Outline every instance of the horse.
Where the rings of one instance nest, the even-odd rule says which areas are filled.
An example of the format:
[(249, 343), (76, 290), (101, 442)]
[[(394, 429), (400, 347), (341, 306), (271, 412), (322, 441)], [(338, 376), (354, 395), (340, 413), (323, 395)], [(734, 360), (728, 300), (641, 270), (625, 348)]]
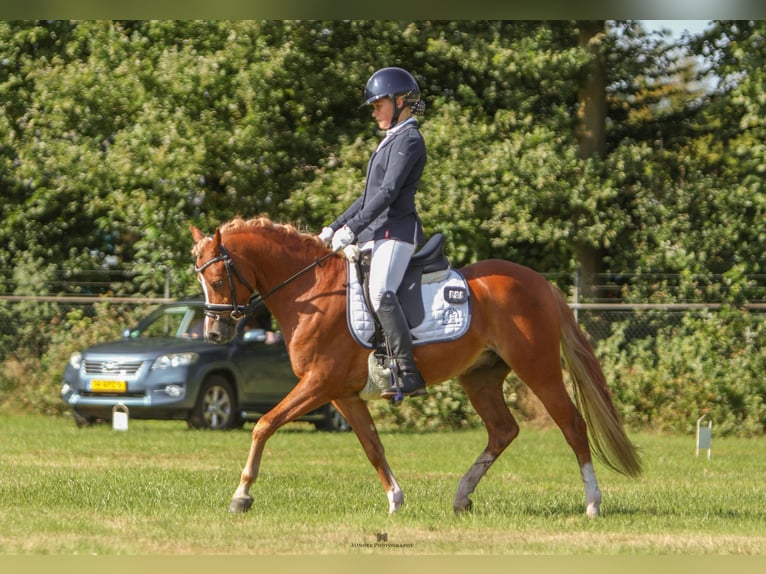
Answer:
[[(487, 430), (487, 445), (459, 481), (452, 507), (457, 514), (472, 509), (471, 494), (492, 464), (518, 436), (520, 428), (504, 399), (503, 382), (512, 370), (541, 401), (575, 455), (585, 490), (586, 516), (599, 516), (601, 495), (591, 455), (613, 470), (633, 478), (641, 473), (639, 450), (628, 438), (617, 413), (601, 367), (588, 340), (580, 328), (562, 293), (535, 270), (506, 260), (488, 258), (458, 269), (469, 285), (472, 317), (468, 331), (456, 340), (415, 346), (415, 361), (428, 386), (456, 378)], [(378, 475), (387, 498), (389, 514), (398, 511), (405, 497), (386, 459), (385, 452), (367, 404), (359, 395), (367, 380), (369, 350), (353, 339), (346, 321), (347, 275), (344, 253), (333, 253), (314, 235), (263, 217), (244, 219), (239, 216), (219, 226), (210, 237), (191, 226), (195, 269), (206, 300), (205, 340), (223, 344), (234, 336), (237, 322), (247, 314), (247, 302), (257, 291), (281, 328), (295, 375), (299, 379), (293, 390), (254, 424), (250, 451), (228, 508), (229, 512), (247, 512), (255, 501), (249, 491), (257, 479), (265, 443), (280, 427), (313, 410), (331, 402), (349, 423)], [(563, 376), (562, 355), (572, 383), (573, 397), (568, 393)]]

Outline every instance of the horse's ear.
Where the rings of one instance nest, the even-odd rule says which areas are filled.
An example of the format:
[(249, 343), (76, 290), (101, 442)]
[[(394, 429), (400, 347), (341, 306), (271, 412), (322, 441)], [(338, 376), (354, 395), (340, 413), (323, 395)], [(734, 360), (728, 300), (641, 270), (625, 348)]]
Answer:
[(202, 240), (204, 238), (204, 234), (201, 231), (201, 230), (194, 226), (191, 226), (190, 229), (192, 236), (194, 240), (195, 244)]
[(212, 242), (214, 247), (217, 248), (220, 246), (221, 242), (221, 235), (220, 228), (216, 228), (216, 230), (212, 238)]

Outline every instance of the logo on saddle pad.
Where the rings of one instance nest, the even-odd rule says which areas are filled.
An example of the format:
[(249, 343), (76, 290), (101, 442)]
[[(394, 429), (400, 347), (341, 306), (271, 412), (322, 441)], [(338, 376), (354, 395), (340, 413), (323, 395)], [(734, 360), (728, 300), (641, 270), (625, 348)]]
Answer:
[[(443, 237), (438, 233), (414, 256), (397, 295), (409, 323), (414, 345), (454, 340), (464, 335), (470, 325), (470, 302), (467, 282), (459, 272), (451, 268), (442, 251)], [(367, 348), (375, 348), (375, 320), (368, 306), (359, 268), (356, 263), (349, 262), (347, 266), (348, 272), (347, 303), (347, 318), (350, 331), (358, 343)]]

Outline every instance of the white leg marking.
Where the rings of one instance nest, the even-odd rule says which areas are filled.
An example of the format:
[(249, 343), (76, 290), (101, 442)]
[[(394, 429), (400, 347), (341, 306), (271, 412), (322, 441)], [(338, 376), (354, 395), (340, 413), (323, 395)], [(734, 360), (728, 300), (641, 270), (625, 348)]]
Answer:
[(586, 503), (586, 515), (589, 517), (595, 517), (599, 515), (601, 500), (601, 495), (593, 467), (591, 463), (587, 463), (581, 466), (581, 473), (585, 489)]
[(403, 493), (390, 469), (386, 472), (388, 480), (392, 486), (387, 492), (387, 496), (389, 503), (389, 515), (395, 512), (400, 508), (404, 501)]
[(400, 508), (403, 503), (404, 499), (402, 490), (397, 486), (388, 491), (387, 495), (389, 502), (389, 514), (393, 514), (395, 512)]

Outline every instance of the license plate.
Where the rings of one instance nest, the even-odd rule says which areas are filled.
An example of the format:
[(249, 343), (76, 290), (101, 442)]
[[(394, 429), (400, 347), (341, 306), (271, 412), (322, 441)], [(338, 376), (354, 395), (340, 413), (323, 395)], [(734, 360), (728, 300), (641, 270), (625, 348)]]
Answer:
[(126, 381), (110, 380), (91, 380), (91, 392), (100, 393), (125, 393), (127, 390), (127, 385)]

